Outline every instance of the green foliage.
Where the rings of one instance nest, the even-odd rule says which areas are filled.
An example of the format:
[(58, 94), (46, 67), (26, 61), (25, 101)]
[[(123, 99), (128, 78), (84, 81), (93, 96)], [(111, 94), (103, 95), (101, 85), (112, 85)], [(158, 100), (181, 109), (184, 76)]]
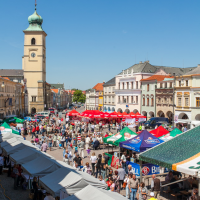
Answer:
[(76, 90), (73, 95), (73, 102), (77, 102), (78, 104), (78, 102), (85, 103), (86, 97), (82, 92), (82, 90)]

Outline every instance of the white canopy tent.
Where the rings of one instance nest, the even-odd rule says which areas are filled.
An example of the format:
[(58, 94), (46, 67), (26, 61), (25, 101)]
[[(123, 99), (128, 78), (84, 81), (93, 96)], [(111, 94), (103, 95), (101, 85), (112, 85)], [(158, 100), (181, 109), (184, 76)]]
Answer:
[(8, 155), (12, 154), (25, 148), (28, 147), (36, 149), (38, 149), (28, 141), (24, 141), (26, 140), (22, 141), (17, 141), (7, 145), (3, 147), (3, 149), (6, 153)]
[(40, 183), (44, 186), (45, 189), (55, 196), (59, 196), (60, 194), (60, 190), (61, 190), (69, 195), (72, 195), (88, 185), (97, 186), (95, 187), (105, 189), (107, 188), (106, 184), (104, 184), (97, 179), (86, 173), (77, 171), (74, 169), (63, 167), (56, 171), (40, 179)]
[(9, 133), (3, 134), (1, 134), (0, 137), (0, 141), (5, 141), (9, 139), (14, 138), (14, 137), (23, 139), (24, 138), (20, 135), (18, 135), (11, 133), (7, 132)]
[(20, 150), (15, 153), (10, 155), (10, 159), (14, 161), (15, 163), (20, 164), (24, 164), (33, 160), (41, 156), (42, 155), (41, 152), (33, 148), (27, 147), (23, 148), (25, 149)]
[(44, 176), (49, 174), (55, 171), (61, 167), (61, 165), (56, 162), (57, 161), (53, 159), (46, 155), (41, 153), (41, 156), (31, 161), (24, 164), (22, 164), (22, 166), (26, 172), (27, 171), (30, 175), (35, 176)]
[(126, 200), (126, 198), (116, 192), (111, 192), (106, 190), (98, 189), (97, 188), (90, 185), (87, 186), (81, 190), (75, 193), (75, 194), (64, 199), (63, 200), (94, 200), (103, 200), (101, 199), (110, 200)]
[(5, 141), (0, 144), (2, 148), (3, 147), (6, 146), (17, 141), (23, 141), (23, 139), (14, 137)]

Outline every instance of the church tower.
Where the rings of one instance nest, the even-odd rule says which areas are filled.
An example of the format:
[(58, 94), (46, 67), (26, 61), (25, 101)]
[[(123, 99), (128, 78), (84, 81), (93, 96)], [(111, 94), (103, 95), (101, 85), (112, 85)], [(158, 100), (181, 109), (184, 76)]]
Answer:
[(28, 97), (29, 113), (35, 113), (33, 112), (43, 111), (46, 106), (45, 104), (46, 100), (45, 98), (46, 94), (46, 38), (47, 34), (43, 31), (42, 26), (43, 20), (41, 16), (37, 14), (36, 8), (36, 4), (35, 7), (35, 11), (32, 15), (28, 17), (29, 26), (27, 29), (23, 31), (24, 33), (24, 55), (22, 59), (22, 68), (24, 71), (24, 79), (26, 80), (26, 84), (28, 92)]

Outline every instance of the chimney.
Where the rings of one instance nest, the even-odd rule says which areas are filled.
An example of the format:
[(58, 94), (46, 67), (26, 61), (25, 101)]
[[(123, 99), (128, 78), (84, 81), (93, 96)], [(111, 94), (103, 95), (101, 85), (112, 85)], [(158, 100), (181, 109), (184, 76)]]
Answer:
[(103, 84), (105, 84), (105, 80), (104, 79)]
[(147, 60), (146, 63), (149, 63), (149, 60)]
[(138, 63), (142, 64), (142, 61), (141, 61)]

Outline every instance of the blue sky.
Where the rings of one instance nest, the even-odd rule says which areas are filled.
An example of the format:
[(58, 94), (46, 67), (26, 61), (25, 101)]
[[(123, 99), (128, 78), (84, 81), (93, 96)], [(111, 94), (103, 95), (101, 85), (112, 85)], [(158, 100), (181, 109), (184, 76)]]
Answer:
[[(37, 11), (43, 18), (43, 29), (48, 34), (47, 39), (47, 81), (50, 83), (64, 83), (66, 88), (79, 88), (84, 90), (92, 87), (98, 82), (108, 81), (123, 70), (141, 61), (149, 60), (151, 64), (178, 67), (193, 67), (200, 63), (200, 16), (199, 12), (200, 0), (187, 1), (189, 0), (85, 0), (37, 0)], [(22, 31), (28, 27), (28, 16), (34, 13), (34, 0), (9, 0), (1, 2), (0, 22), (1, 22), (0, 40), (1, 68), (6, 69), (21, 69), (22, 63), (24, 35)]]

